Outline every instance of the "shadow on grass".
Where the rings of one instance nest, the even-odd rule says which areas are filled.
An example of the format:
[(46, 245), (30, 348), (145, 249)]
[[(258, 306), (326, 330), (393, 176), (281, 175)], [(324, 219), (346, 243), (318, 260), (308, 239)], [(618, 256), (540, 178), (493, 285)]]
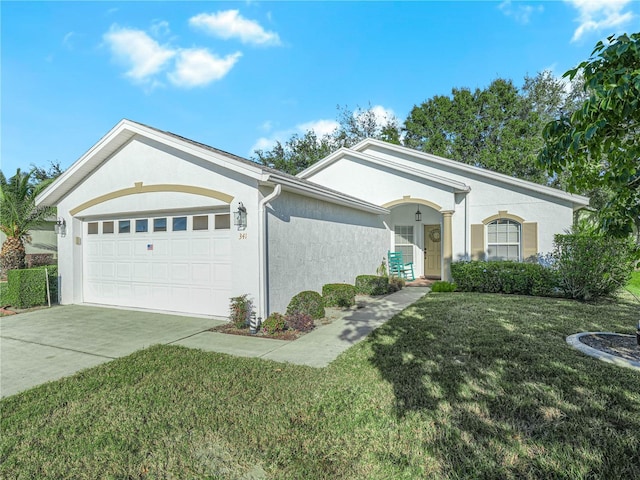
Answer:
[(395, 413), (400, 420), (409, 422), (415, 417), (427, 418), (436, 425), (436, 435), (422, 447), (436, 456), (448, 475), (464, 477), (573, 478), (640, 478), (640, 374), (584, 356), (566, 345), (564, 337), (577, 331), (600, 330), (625, 331), (632, 329), (640, 311), (636, 305), (625, 301), (585, 304), (563, 300), (512, 296), (471, 294), (431, 294), (374, 332), (370, 337), (371, 363), (394, 389)]

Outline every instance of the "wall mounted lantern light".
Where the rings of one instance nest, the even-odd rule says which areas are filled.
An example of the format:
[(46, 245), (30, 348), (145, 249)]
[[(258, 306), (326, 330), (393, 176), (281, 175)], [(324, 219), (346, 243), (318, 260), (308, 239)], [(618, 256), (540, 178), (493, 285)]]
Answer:
[(247, 211), (242, 202), (239, 201), (238, 210), (234, 212), (234, 225), (238, 227), (238, 229), (245, 229), (247, 226)]
[(57, 220), (54, 225), (54, 230), (57, 235), (59, 235), (64, 236), (66, 232), (66, 222), (64, 218), (58, 217)]
[(415, 214), (415, 220), (416, 222), (420, 222), (422, 218), (422, 216), (418, 205), (418, 209)]

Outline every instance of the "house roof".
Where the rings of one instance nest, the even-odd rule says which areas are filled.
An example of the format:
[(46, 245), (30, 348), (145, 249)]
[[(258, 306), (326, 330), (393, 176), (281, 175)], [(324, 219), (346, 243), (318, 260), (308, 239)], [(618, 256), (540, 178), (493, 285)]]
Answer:
[[(470, 191), (470, 187), (464, 183), (447, 178), (443, 176), (431, 174), (420, 169), (420, 165), (428, 165), (444, 167), (457, 172), (461, 175), (471, 175), (506, 185), (523, 189), (573, 203), (575, 208), (586, 207), (589, 203), (589, 198), (584, 196), (571, 194), (558, 189), (538, 184), (460, 162), (374, 139), (368, 138), (349, 148), (343, 148), (326, 157), (297, 175), (301, 178), (308, 179), (318, 172), (344, 157), (354, 157), (363, 161), (386, 166), (402, 171), (412, 173), (440, 184), (454, 188), (458, 192)], [(367, 151), (374, 149), (384, 149), (388, 152), (407, 156), (416, 162), (418, 168), (413, 168), (369, 154)]]
[(299, 178), (199, 142), (131, 120), (123, 119), (37, 197), (36, 201), (37, 205), (56, 205), (71, 191), (106, 160), (129, 142), (135, 136), (142, 136), (211, 162), (256, 180), (262, 184), (280, 184), (284, 190), (377, 214), (387, 214), (389, 210), (354, 197), (327, 188), (305, 179)]

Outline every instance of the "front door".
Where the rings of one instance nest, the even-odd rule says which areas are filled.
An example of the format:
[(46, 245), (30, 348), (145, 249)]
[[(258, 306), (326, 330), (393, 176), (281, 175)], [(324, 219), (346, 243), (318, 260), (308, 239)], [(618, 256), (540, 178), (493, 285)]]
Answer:
[(424, 225), (424, 276), (439, 278), (441, 277), (441, 230), (440, 225)]

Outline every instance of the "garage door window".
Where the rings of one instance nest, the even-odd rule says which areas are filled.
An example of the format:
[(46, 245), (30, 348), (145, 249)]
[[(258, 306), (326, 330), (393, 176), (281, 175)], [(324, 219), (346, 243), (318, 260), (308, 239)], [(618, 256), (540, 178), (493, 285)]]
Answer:
[(89, 223), (88, 224), (88, 234), (98, 234), (98, 222), (91, 222)]
[(103, 223), (103, 234), (113, 234), (114, 232), (114, 222), (112, 221), (106, 221), (104, 222)]
[(203, 215), (199, 216), (194, 216), (193, 219), (193, 230), (208, 230), (208, 215)]
[(163, 232), (167, 231), (167, 219), (165, 218), (155, 218), (154, 221), (154, 232)]
[(143, 233), (148, 232), (148, 220), (146, 219), (139, 219), (137, 220), (136, 221), (136, 233)]
[(216, 215), (215, 218), (215, 228), (216, 230), (225, 229), (230, 229), (230, 214), (224, 214), (220, 215)]
[(118, 232), (121, 233), (130, 233), (130, 221), (128, 220), (123, 220), (119, 221), (119, 227)]
[(187, 217), (173, 217), (173, 231), (186, 231), (187, 229)]

